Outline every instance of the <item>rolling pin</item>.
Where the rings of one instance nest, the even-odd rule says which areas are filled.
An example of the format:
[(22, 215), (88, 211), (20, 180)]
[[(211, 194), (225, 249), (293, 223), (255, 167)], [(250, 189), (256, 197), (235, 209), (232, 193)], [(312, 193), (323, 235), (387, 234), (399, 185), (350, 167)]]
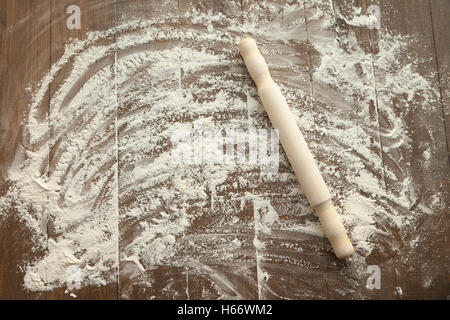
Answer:
[(254, 39), (246, 38), (238, 42), (239, 50), (247, 68), (258, 89), (258, 94), (274, 128), (279, 130), (279, 138), (285, 152), (299, 182), (301, 191), (307, 198), (319, 219), (324, 233), (328, 239), (337, 257), (341, 259), (353, 255), (354, 249), (346, 233), (344, 226), (331, 201), (331, 196), (322, 176), (291, 111), (278, 85), (273, 81), (267, 65), (258, 48)]

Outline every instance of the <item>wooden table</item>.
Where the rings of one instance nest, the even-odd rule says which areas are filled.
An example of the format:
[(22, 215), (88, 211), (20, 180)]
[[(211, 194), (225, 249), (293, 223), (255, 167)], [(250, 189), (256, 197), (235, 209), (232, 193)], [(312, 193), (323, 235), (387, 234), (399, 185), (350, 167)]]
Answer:
[[(297, 215), (287, 209), (294, 204), (307, 207), (305, 198), (294, 199), (285, 191), (297, 188), (294, 180), (255, 185), (257, 191), (242, 187), (234, 188), (232, 179), (223, 183), (218, 199), (236, 208), (237, 224), (222, 221), (221, 208), (203, 207), (204, 217), (198, 217), (190, 230), (175, 240), (186, 245), (186, 257), (194, 254), (198, 246), (190, 247), (189, 242), (204, 244), (203, 252), (197, 252), (202, 268), (187, 264), (158, 264), (137, 275), (130, 271), (126, 261), (120, 261), (119, 268), (111, 268), (115, 280), (105, 285), (86, 285), (74, 292), (79, 299), (215, 299), (220, 297), (255, 299), (285, 298), (298, 299), (442, 299), (450, 298), (449, 257), (449, 176), (450, 34), (448, 28), (450, 0), (389, 1), (333, 0), (331, 5), (307, 0), (292, 4), (302, 10), (284, 15), (284, 1), (269, 2), (269, 6), (259, 1), (145, 0), (41, 0), (3, 0), (0, 7), (0, 198), (14, 186), (8, 179), (8, 171), (20, 146), (25, 144), (22, 122), (32, 91), (64, 53), (64, 46), (71, 38), (86, 39), (88, 32), (110, 29), (132, 19), (148, 19), (173, 15), (175, 22), (169, 26), (181, 30), (207, 28), (208, 22), (184, 19), (183, 15), (195, 8), (198, 13), (220, 14), (244, 22), (251, 12), (259, 14), (256, 19), (270, 26), (281, 22), (296, 25), (300, 40), (288, 42), (260, 39), (269, 64), (275, 65), (278, 52), (289, 52), (295, 58), (289, 67), (271, 70), (275, 80), (285, 84), (286, 88), (305, 92), (311, 99), (294, 107), (312, 114), (317, 128), (327, 123), (325, 116), (329, 113), (342, 120), (352, 121), (363, 130), (375, 127), (368, 146), (379, 157), (374, 160), (357, 155), (388, 194), (394, 195), (405, 182), (414, 191), (408, 208), (391, 202), (388, 208), (406, 216), (418, 212), (410, 230), (399, 230), (386, 223), (384, 234), (371, 238), (375, 247), (358, 270), (376, 265), (381, 269), (381, 288), (369, 290), (366, 285), (369, 274), (357, 273), (351, 262), (337, 261), (325, 238), (275, 227), (270, 234), (258, 234), (253, 226), (254, 209), (252, 201), (238, 201), (239, 197), (250, 191), (265, 195), (287, 224), (298, 225), (316, 220), (311, 213)], [(343, 49), (351, 54), (362, 53), (370, 58), (365, 61), (374, 68), (369, 81), (373, 98), (366, 101), (354, 93), (348, 110), (339, 109), (332, 97), (338, 88), (328, 87), (313, 76), (321, 61), (313, 42), (321, 37), (313, 16), (319, 10), (329, 10), (335, 24), (330, 28)], [(19, 267), (45, 254), (45, 250), (34, 251), (30, 233), (12, 206), (0, 222), (0, 299), (71, 299), (64, 286), (48, 291), (28, 292), (23, 285), (24, 271)], [(409, 65), (430, 83), (436, 95), (430, 105), (423, 106), (422, 91), (416, 91), (412, 101), (401, 94), (392, 98), (395, 88), (386, 87), (383, 81), (398, 70), (379, 71), (376, 67), (377, 52), (388, 36), (411, 36), (407, 54), (398, 61), (400, 67)], [(336, 155), (326, 154), (319, 145), (330, 140), (313, 129), (305, 134), (318, 161), (325, 165), (344, 166), (343, 171), (352, 165), (339, 163)], [(214, 74), (225, 73), (231, 82), (243, 84), (247, 91), (252, 84), (237, 51), (227, 58), (237, 61), (232, 72), (226, 67), (208, 69)], [(349, 22), (357, 7), (364, 13), (369, 5), (378, 5), (381, 10), (382, 24), (379, 30)], [(402, 129), (410, 140), (410, 147), (395, 144), (388, 135), (392, 127), (387, 115), (390, 111), (400, 117)], [(118, 162), (118, 185), (130, 169), (122, 158), (121, 146), (126, 150), (126, 132), (119, 130), (114, 140), (119, 150), (118, 159), (112, 159), (109, 170)], [(119, 224), (120, 241), (118, 250), (124, 250), (133, 239), (138, 221), (122, 217)], [(41, 116), (51, 113), (51, 100), (69, 70), (64, 70), (53, 80), (41, 103)], [(243, 245), (229, 260), (214, 259), (220, 241), (226, 242), (235, 239)], [(66, 25), (68, 5), (77, 5), (81, 10), (81, 29), (69, 30)], [(182, 71), (181, 88), (186, 91), (199, 89), (200, 75)], [(125, 98), (127, 91), (119, 87), (116, 93), (120, 106), (117, 122), (134, 108)], [(135, 195), (118, 190), (118, 210), (123, 213), (137, 200)], [(338, 196), (351, 187), (327, 171), (324, 175)], [(58, 160), (51, 157), (59, 146), (49, 146), (50, 172)], [(50, 219), (47, 229), (49, 239), (61, 237), (52, 230)], [(252, 246), (255, 235), (265, 246), (262, 250)], [(216, 20), (213, 25), (216, 32), (229, 27)], [(248, 116), (224, 112), (218, 119)], [(243, 172), (248, 179), (256, 182), (259, 176), (253, 172)], [(100, 40), (107, 44), (118, 40), (119, 34)], [(258, 120), (261, 127), (270, 127), (268, 119), (263, 116)], [(120, 58), (120, 49), (109, 57), (111, 63)], [(370, 168), (371, 160), (380, 162), (380, 169)], [(235, 94), (246, 101), (250, 98), (242, 91)], [(281, 164), (280, 171), (291, 173), (289, 166)], [(145, 50), (158, 50), (152, 47), (168, 45), (153, 43)], [(136, 76), (129, 85), (138, 86), (140, 80)], [(195, 50), (195, 41), (182, 44)], [(423, 155), (425, 149), (430, 150), (426, 162)], [(343, 148), (352, 148), (344, 141), (340, 141)], [(211, 92), (197, 98), (207, 100)], [(369, 197), (366, 190), (359, 190), (362, 196)], [(418, 242), (413, 248), (410, 244), (417, 237)], [(432, 199), (439, 194), (438, 206)], [(373, 223), (383, 225), (381, 218)], [(214, 54), (215, 47), (207, 48)]]

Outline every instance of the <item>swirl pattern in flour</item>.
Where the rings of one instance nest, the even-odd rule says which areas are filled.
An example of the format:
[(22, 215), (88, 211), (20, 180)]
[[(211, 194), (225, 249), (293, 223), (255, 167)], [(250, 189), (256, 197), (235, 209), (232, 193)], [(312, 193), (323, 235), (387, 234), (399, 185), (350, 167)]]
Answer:
[[(220, 17), (220, 21), (208, 15), (186, 16), (189, 23), (181, 27), (179, 17), (128, 22), (104, 32), (90, 32), (86, 40), (69, 43), (63, 56), (53, 67), (34, 93), (24, 124), (24, 144), (8, 174), (15, 186), (2, 201), (2, 207), (13, 202), (46, 253), (40, 260), (27, 262), (25, 284), (29, 290), (46, 290), (65, 285), (67, 267), (76, 265), (82, 272), (82, 283), (100, 285), (115, 281), (119, 268), (123, 297), (131, 297), (140, 289), (150, 298), (183, 296), (184, 282), (199, 280), (198, 288), (187, 293), (199, 298), (314, 297), (315, 292), (299, 292), (288, 279), (294, 272), (312, 280), (322, 270), (337, 274), (339, 270), (327, 267), (333, 257), (316, 221), (301, 193), (283, 153), (280, 158), (280, 171), (274, 175), (262, 175), (256, 165), (186, 165), (172, 162), (171, 136), (179, 128), (191, 128), (193, 123), (221, 130), (228, 129), (271, 128), (255, 90), (235, 47), (235, 41), (246, 34), (255, 37), (261, 45), (264, 54), (316, 156), (357, 249), (357, 254), (348, 268), (360, 274), (366, 257), (376, 252), (388, 255), (394, 234), (414, 222), (415, 216), (408, 215), (410, 186), (407, 172), (384, 172), (379, 140), (378, 114), (373, 110), (372, 57), (360, 50), (348, 51), (336, 42), (332, 11), (319, 10), (311, 18), (309, 45), (304, 24), (304, 7), (286, 5), (280, 9), (283, 15), (266, 22), (256, 15), (244, 19)], [(401, 119), (387, 111), (385, 120), (393, 128), (388, 135), (392, 145), (407, 146)], [(403, 186), (395, 197), (385, 193), (384, 174), (397, 176)], [(50, 116), (43, 120), (37, 116), (50, 85), (57, 89), (51, 97)], [(403, 39), (396, 39), (396, 46), (387, 47), (384, 53), (401, 49)], [(406, 89), (400, 77), (391, 80), (400, 90)], [(321, 281), (303, 280), (312, 287), (322, 285)], [(55, 83), (58, 74), (68, 74), (61, 83)], [(347, 286), (351, 287), (359, 280), (351, 277)], [(221, 24), (219, 29), (212, 28), (211, 21)], [(324, 246), (328, 248), (328, 254), (321, 253)]]

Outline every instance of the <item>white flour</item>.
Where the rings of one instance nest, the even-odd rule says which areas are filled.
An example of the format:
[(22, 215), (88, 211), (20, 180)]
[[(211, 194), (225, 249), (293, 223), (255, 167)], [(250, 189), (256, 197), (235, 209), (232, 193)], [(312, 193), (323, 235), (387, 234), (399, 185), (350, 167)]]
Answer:
[[(203, 126), (226, 128), (270, 127), (251, 81), (237, 52), (236, 41), (245, 36), (252, 36), (258, 40), (272, 70), (294, 70), (284, 78), (283, 71), (274, 73), (316, 157), (357, 250), (353, 261), (355, 272), (364, 268), (364, 260), (379, 243), (376, 235), (388, 234), (389, 225), (402, 230), (411, 226), (417, 217), (400, 213), (392, 203), (406, 210), (411, 206), (414, 191), (407, 176), (400, 182), (397, 196), (386, 192), (382, 176), (394, 174), (388, 170), (383, 174), (378, 137), (378, 121), (369, 115), (369, 101), (375, 99), (374, 87), (388, 96), (406, 94), (410, 100), (419, 90), (426, 101), (435, 95), (428, 82), (408, 65), (375, 80), (371, 55), (360, 50), (353, 36), (348, 37), (350, 52), (343, 49), (332, 28), (332, 11), (318, 10), (309, 19), (309, 41), (321, 59), (313, 72), (313, 87), (298, 85), (298, 79), (308, 77), (296, 56), (285, 55), (293, 50), (288, 44), (306, 40), (302, 5), (286, 5), (279, 8), (269, 4), (265, 9), (253, 4), (249, 10), (252, 14), (244, 19), (194, 12), (185, 17), (193, 27), (154, 26), (158, 22), (169, 22), (178, 18), (127, 22), (106, 32), (90, 32), (86, 41), (75, 40), (68, 44), (62, 58), (55, 64), (34, 93), (24, 125), (26, 146), (18, 151), (8, 177), (15, 185), (0, 201), (0, 212), (12, 205), (36, 238), (36, 247), (47, 248), (47, 254), (36, 261), (26, 261), (25, 287), (30, 290), (47, 290), (64, 285), (66, 268), (75, 265), (81, 268), (82, 285), (102, 285), (116, 280), (119, 259), (135, 263), (140, 271), (162, 264), (196, 266), (197, 257), (193, 254), (180, 255), (180, 241), (199, 217), (217, 209), (233, 223), (240, 224), (235, 208), (224, 205), (227, 181), (233, 181), (232, 185), (252, 190), (246, 194), (233, 191), (229, 199), (257, 203), (267, 211), (255, 216), (254, 231), (270, 234), (272, 229), (287, 230), (324, 237), (305, 200), (301, 198), (293, 172), (281, 171), (274, 176), (255, 178), (250, 165), (227, 165), (183, 166), (171, 162), (169, 140), (172, 132), (199, 120)], [(383, 72), (396, 69), (398, 60), (411, 38), (387, 35), (380, 39), (380, 51), (374, 58), (376, 68)], [(392, 143), (385, 148), (408, 147), (409, 141), (400, 119), (385, 104), (391, 130), (381, 134)], [(59, 90), (52, 96), (50, 119), (37, 119), (38, 109), (50, 84)], [(286, 196), (282, 207), (270, 206), (270, 199), (276, 198), (276, 193), (266, 187), (272, 182), (281, 182)], [(71, 70), (59, 88), (52, 81), (60, 69)], [(246, 115), (223, 120), (213, 117), (223, 111)], [(241, 247), (242, 241), (236, 238), (224, 246), (224, 252)], [(116, 124), (120, 161), (119, 182), (116, 177)], [(75, 84), (85, 74), (90, 75), (79, 89)], [(268, 22), (262, 19), (267, 9), (275, 19)], [(97, 39), (111, 39), (111, 45), (98, 45)], [(299, 106), (300, 101), (312, 101), (313, 108)], [(53, 227), (48, 237), (45, 225), (48, 219)], [(271, 275), (259, 269), (258, 274), (267, 280)], [(117, 213), (116, 192), (120, 195), (120, 209)], [(329, 105), (330, 110), (317, 108), (320, 103)], [(280, 159), (282, 166), (288, 167), (284, 154)], [(297, 222), (299, 217), (307, 218), (301, 223)], [(114, 50), (119, 58), (114, 62)], [(365, 21), (356, 19), (354, 25)]]

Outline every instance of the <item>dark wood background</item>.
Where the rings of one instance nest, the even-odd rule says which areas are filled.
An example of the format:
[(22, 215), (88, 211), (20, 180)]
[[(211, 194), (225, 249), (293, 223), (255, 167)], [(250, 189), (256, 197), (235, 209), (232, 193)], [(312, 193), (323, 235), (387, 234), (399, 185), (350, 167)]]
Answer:
[[(318, 269), (312, 273), (299, 271), (291, 281), (294, 288), (291, 298), (302, 298), (301, 291), (314, 292), (308, 297), (321, 298), (372, 298), (379, 299), (420, 298), (433, 298), (444, 299), (450, 297), (449, 258), (450, 247), (448, 239), (450, 225), (448, 219), (449, 184), (448, 133), (450, 129), (449, 115), (450, 95), (450, 32), (449, 28), (450, 0), (426, 0), (404, 1), (333, 0), (334, 9), (345, 15), (354, 7), (361, 7), (363, 11), (371, 4), (379, 4), (383, 13), (383, 25), (394, 34), (413, 34), (420, 40), (410, 53), (420, 61), (418, 69), (440, 93), (436, 114), (414, 113), (404, 122), (414, 147), (398, 166), (409, 166), (412, 180), (420, 186), (423, 193), (439, 190), (446, 202), (443, 210), (423, 223), (424, 244), (417, 249), (417, 257), (409, 267), (395, 262), (401, 260), (402, 250), (389, 253), (390, 257), (374, 256), (369, 263), (382, 265), (384, 283), (381, 290), (367, 291), (362, 279), (352, 279), (342, 262), (337, 262), (330, 252), (319, 258)], [(180, 13), (192, 7), (204, 12), (221, 12), (225, 15), (235, 14), (229, 8), (233, 5), (243, 13), (247, 11), (249, 1), (204, 1), (198, 0), (156, 1), (58, 0), (1, 0), (0, 7), (0, 198), (8, 187), (7, 172), (20, 141), (22, 116), (30, 97), (25, 87), (35, 85), (49, 70), (51, 65), (61, 57), (68, 38), (84, 38), (87, 31), (109, 29), (126, 17), (147, 17), (153, 14)], [(31, 251), (32, 245), (28, 237), (29, 233), (12, 211), (0, 226), (0, 299), (71, 299), (62, 288), (47, 292), (27, 292), (23, 287), (23, 272), (17, 267), (24, 260), (42, 253)], [(86, 287), (76, 292), (78, 299), (121, 299), (120, 288), (117, 283), (101, 287)], [(366, 52), (376, 53), (379, 31), (366, 28), (345, 26), (347, 34), (356, 34), (359, 46)], [(440, 151), (431, 157), (432, 165), (426, 167), (418, 155), (423, 134), (422, 130), (429, 130), (437, 137), (441, 137), (437, 147)], [(82, 11), (82, 30), (67, 30), (66, 25), (66, 7), (72, 4), (78, 5)], [(425, 261), (435, 266), (437, 276), (429, 288), (422, 285), (420, 266)], [(245, 293), (241, 297), (258, 298), (253, 286), (242, 283), (240, 290)], [(197, 285), (193, 281), (189, 288), (191, 298), (201, 298), (198, 287), (205, 280), (199, 279)], [(286, 288), (285, 279), (274, 276), (272, 288)], [(397, 157), (382, 149), (385, 167), (391, 165), (389, 160)], [(355, 294), (341, 294), (332, 288), (351, 288)], [(147, 298), (137, 286), (131, 298)], [(175, 270), (159, 270), (163, 279)], [(387, 190), (396, 190), (393, 182), (385, 181)], [(124, 287), (134, 286), (125, 277), (121, 282)], [(438, 172), (442, 180), (436, 181), (434, 171)], [(259, 297), (272, 298), (270, 291)], [(383, 99), (383, 92), (378, 92), (377, 100)], [(402, 287), (403, 295), (397, 292), (395, 287)], [(304, 238), (304, 244), (316, 240)], [(314, 55), (306, 48), (305, 55)], [(312, 284), (310, 277), (316, 278), (316, 283)], [(49, 106), (51, 94), (46, 97)], [(412, 267), (413, 273), (407, 270)], [(346, 34), (338, 35), (345, 38)]]

